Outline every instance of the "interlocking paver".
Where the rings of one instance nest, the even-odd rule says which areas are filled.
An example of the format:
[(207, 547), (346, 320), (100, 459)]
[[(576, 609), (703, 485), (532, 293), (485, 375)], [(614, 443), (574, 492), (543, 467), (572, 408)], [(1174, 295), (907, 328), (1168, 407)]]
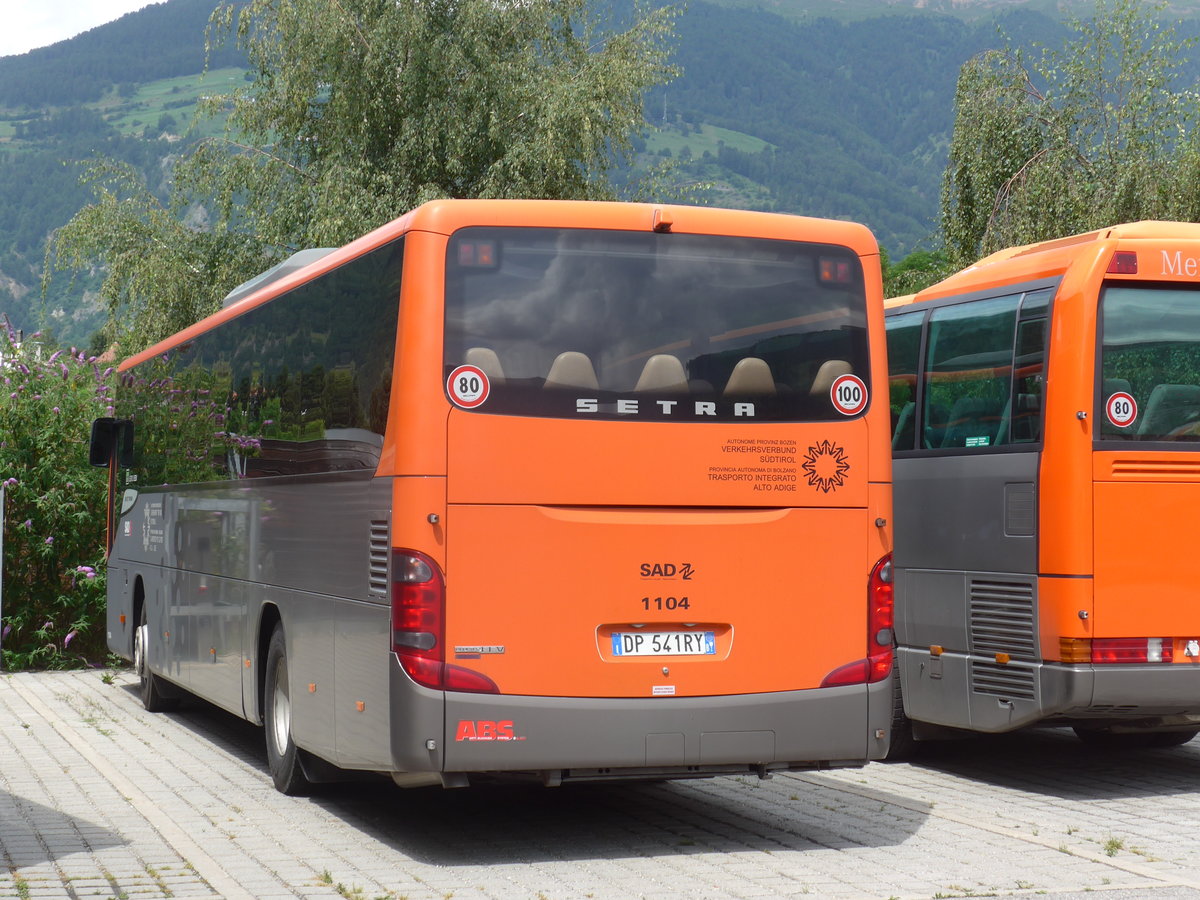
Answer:
[(97, 672), (0, 675), (0, 900), (50, 898), (382, 898), (478, 900), (608, 898), (863, 898), (997, 895), (1169, 899), (1200, 898), (1200, 744), (1120, 756), (1092, 753), (1064, 731), (1041, 732), (938, 747), (913, 764), (873, 764), (866, 769), (647, 785), (566, 787), (482, 786), (460, 791), (394, 789), (389, 783), (337, 786), (308, 799), (275, 793), (267, 774), (259, 729), (200, 703), (166, 716), (144, 712), (125, 672), (108, 685)]

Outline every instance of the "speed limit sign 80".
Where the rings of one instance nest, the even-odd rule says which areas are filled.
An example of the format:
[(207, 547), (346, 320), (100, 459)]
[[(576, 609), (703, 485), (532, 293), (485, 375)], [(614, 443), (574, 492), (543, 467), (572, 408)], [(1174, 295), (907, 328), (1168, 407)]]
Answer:
[(454, 403), (461, 408), (470, 409), (480, 406), (487, 398), (490, 391), (490, 385), (488, 377), (482, 369), (473, 365), (462, 365), (453, 370), (447, 380), (447, 392)]

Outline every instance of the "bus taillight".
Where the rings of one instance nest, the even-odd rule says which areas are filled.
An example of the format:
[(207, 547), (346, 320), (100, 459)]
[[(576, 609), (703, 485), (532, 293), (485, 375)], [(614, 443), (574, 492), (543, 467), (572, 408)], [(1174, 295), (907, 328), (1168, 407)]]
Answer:
[(406, 673), (418, 684), (434, 689), (483, 693), (500, 693), (497, 685), (486, 675), (445, 662), (444, 639), (445, 615), (445, 582), (438, 566), (432, 559), (416, 551), (398, 550), (393, 552), (392, 607), (392, 649), (397, 655)]
[(841, 666), (828, 673), (821, 683), (821, 687), (827, 687), (878, 682), (890, 676), (893, 664), (894, 648), (894, 596), (892, 556), (888, 554), (877, 562), (870, 575), (868, 593), (868, 636), (866, 657)]
[(1091, 649), (1091, 663), (1098, 664), (1141, 663), (1173, 663), (1173, 640), (1169, 638), (1093, 638)]

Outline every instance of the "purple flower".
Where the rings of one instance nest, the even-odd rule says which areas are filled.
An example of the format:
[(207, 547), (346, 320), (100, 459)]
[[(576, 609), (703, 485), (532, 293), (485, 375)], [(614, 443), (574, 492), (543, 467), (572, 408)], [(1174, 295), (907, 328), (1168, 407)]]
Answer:
[(6, 486), (14, 486), (20, 483), (16, 477), (11, 477), (6, 480), (2, 483)]
[(26, 519), (23, 524), (23, 526), (27, 529), (31, 527), (32, 523), (31, 519)]
[(0, 633), (0, 640), (7, 638), (12, 629), (11, 624), (5, 626), (2, 633)]
[(60, 413), (60, 408), (56, 406), (52, 408), (52, 411), (56, 414)]
[(54, 543), (54, 536), (50, 536), (45, 539), (45, 544), (50, 545)]
[(86, 565), (81, 565), (76, 567), (76, 572), (83, 574), (87, 578), (94, 578), (96, 573), (94, 568)]
[(68, 646), (77, 634), (76, 630), (72, 630), (65, 636), (63, 644), (64, 648)]
[(43, 625), (41, 630), (45, 631), (52, 627), (52, 622), (48, 619)]
[(61, 349), (54, 352), (48, 359), (48, 363), (52, 363), (56, 361), (58, 357), (64, 352)]

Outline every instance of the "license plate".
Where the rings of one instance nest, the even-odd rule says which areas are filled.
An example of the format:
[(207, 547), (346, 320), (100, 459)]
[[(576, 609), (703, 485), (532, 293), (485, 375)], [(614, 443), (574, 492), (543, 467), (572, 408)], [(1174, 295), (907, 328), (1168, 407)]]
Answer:
[(612, 656), (669, 656), (692, 655), (715, 655), (715, 633), (711, 631), (705, 632), (616, 632), (612, 634)]

